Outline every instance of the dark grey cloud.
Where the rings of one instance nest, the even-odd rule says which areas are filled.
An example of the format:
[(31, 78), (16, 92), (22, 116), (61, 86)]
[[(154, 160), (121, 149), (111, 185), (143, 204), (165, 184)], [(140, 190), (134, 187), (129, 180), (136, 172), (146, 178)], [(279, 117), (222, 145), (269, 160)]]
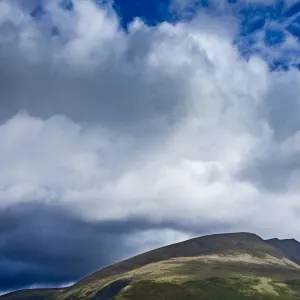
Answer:
[[(123, 52), (119, 57), (110, 52), (102, 63), (98, 64), (96, 58), (92, 71), (87, 71), (80, 67), (74, 68), (64, 61), (55, 64), (54, 54), (64, 54), (65, 49), (61, 45), (57, 47), (49, 42), (52, 38), (47, 30), (39, 27), (39, 23), (30, 18), (33, 25), (27, 27), (37, 26), (43, 35), (42, 37), (35, 37), (40, 57), (35, 60), (34, 56), (28, 58), (24, 53), (24, 49), (20, 45), (20, 39), (26, 30), (12, 20), (8, 19), (0, 25), (0, 38), (2, 38), (0, 58), (1, 67), (0, 72), (0, 118), (2, 122), (15, 115), (21, 110), (26, 110), (32, 115), (37, 117), (48, 118), (56, 114), (65, 115), (77, 122), (84, 122), (100, 124), (110, 129), (123, 133), (148, 134), (162, 132), (164, 128), (170, 126), (173, 119), (185, 113), (182, 101), (185, 91), (188, 87), (184, 79), (192, 70), (186, 69), (186, 74), (179, 73), (174, 76), (162, 68), (150, 67), (145, 64), (145, 58), (153, 52), (152, 45), (157, 39), (157, 34), (149, 32), (146, 37), (143, 32), (133, 32), (130, 39), (111, 45), (112, 48), (125, 47)], [(126, 34), (120, 30), (120, 34)], [(79, 56), (78, 61), (83, 60)]]
[(133, 229), (131, 224), (97, 224), (82, 222), (61, 209), (38, 205), (19, 205), (1, 211), (0, 258), (1, 271), (0, 280), (0, 290), (6, 290), (29, 286), (35, 284), (47, 284), (53, 285), (71, 282), (77, 280), (91, 272), (108, 264), (120, 257), (119, 248), (124, 249), (121, 256), (133, 249), (126, 249), (124, 239)]
[[(1, 66), (0, 74), (1, 82), (1, 102), (2, 120), (14, 115), (22, 109), (26, 109), (32, 115), (47, 118), (55, 114), (64, 114), (77, 121), (84, 122), (99, 122), (107, 126), (111, 126), (115, 129), (121, 127), (134, 126), (152, 118), (169, 117), (172, 112), (179, 104), (183, 85), (178, 86), (178, 82), (173, 78), (169, 78), (165, 75), (159, 73), (151, 74), (150, 78), (140, 76), (140, 71), (136, 69), (132, 75), (130, 70), (122, 69), (122, 65), (110, 66), (106, 69), (101, 69), (90, 75), (80, 74), (80, 70), (76, 73), (65, 74), (59, 70), (51, 70), (50, 64), (34, 65), (11, 57), (7, 58), (0, 56)], [(164, 101), (160, 102), (163, 96)]]
[(299, 131), (300, 125), (300, 121), (298, 117), (300, 110), (300, 103), (299, 99), (297, 95), (299, 91), (299, 78), (298, 71), (293, 70), (288, 74), (274, 74), (274, 82), (271, 89), (270, 89), (266, 98), (268, 123), (273, 130), (274, 134), (274, 138), (277, 142), (281, 142), (285, 140), (294, 134)]
[[(49, 205), (32, 204), (23, 205), (20, 204), (0, 211), (0, 265), (1, 269), (0, 280), (0, 290), (11, 290), (36, 285), (54, 286), (74, 282), (93, 272), (114, 262), (138, 253), (137, 246), (147, 249), (152, 247), (151, 242), (147, 245), (147, 239), (138, 243), (134, 240), (130, 243), (130, 236), (139, 234), (148, 230), (165, 230), (170, 229), (180, 231), (186, 230), (192, 232), (196, 235), (206, 233), (214, 229), (220, 230), (220, 225), (214, 224), (206, 225), (201, 228), (194, 228), (190, 226), (182, 227), (175, 223), (151, 223), (144, 220), (127, 220), (100, 222), (87, 222), (70, 213), (66, 208)], [(164, 241), (158, 244), (163, 245)]]
[[(287, 192), (285, 191), (291, 188), (291, 178), (293, 180), (293, 176), (297, 176), (297, 173), (300, 167), (300, 154), (296, 153), (287, 157), (285, 156), (277, 150), (273, 151), (271, 149), (267, 152), (260, 153), (256, 156), (252, 157), (241, 169), (238, 176), (243, 180), (248, 180), (255, 184), (259, 189), (266, 190), (276, 194), (277, 193), (281, 194)], [(275, 144), (273, 148), (276, 148)], [(294, 181), (292, 184), (296, 184)]]
[(272, 74), (272, 82), (270, 88), (267, 93), (263, 111), (263, 116), (268, 126), (268, 133), (265, 139), (261, 140), (258, 147), (252, 150), (241, 165), (238, 174), (239, 178), (250, 181), (260, 189), (275, 193), (285, 194), (287, 190), (292, 190), (297, 189), (297, 185), (295, 181), (300, 168), (299, 138), (300, 122), (298, 116), (300, 112), (300, 101), (298, 96), (299, 86), (299, 72), (294, 70), (288, 73), (276, 73)]

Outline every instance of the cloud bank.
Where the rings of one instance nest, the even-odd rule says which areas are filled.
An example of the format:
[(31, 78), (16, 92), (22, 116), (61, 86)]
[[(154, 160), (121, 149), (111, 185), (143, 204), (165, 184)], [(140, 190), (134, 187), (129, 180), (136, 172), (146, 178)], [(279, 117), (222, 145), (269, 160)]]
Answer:
[(39, 18), (30, 16), (30, 3), (2, 0), (0, 4), (0, 142), (0, 264), (2, 272), (0, 276), (0, 290), (7, 290), (39, 284), (56, 285), (71, 282), (114, 261), (151, 248), (201, 234), (226, 231), (252, 231), (267, 237), (275, 236), (300, 238), (299, 217), (300, 126), (299, 122), (300, 102), (299, 98), (300, 76), (297, 68), (284, 72), (271, 72), (266, 61), (258, 55), (245, 60), (234, 43), (239, 24), (234, 16), (215, 18), (208, 14), (199, 12), (194, 18), (173, 24), (166, 22), (150, 27), (139, 19), (134, 20), (126, 31), (122, 29), (117, 15), (109, 4), (97, 5), (91, 1), (75, 1), (73, 11), (65, 10), (58, 1), (47, 1)]

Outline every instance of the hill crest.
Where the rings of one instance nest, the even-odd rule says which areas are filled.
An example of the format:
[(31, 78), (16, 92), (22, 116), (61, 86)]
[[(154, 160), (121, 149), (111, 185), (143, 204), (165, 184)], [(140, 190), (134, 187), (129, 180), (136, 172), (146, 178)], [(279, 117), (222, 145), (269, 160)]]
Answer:
[[(300, 243), (293, 239), (283, 240), (276, 239), (264, 240), (254, 233), (242, 232), (235, 233), (226, 233), (216, 234), (193, 238), (188, 240), (156, 249), (147, 252), (114, 264), (94, 273), (73, 285), (47, 298), (40, 297), (35, 299), (43, 300), (91, 299), (103, 289), (111, 290), (129, 285), (133, 282), (138, 282), (141, 280), (160, 281), (164, 282), (170, 280), (174, 283), (185, 278), (203, 278), (210, 276), (220, 275), (226, 277), (229, 272), (232, 276), (242, 271), (250, 276), (253, 272), (260, 276), (267, 274), (279, 278), (284, 273), (287, 277), (300, 276), (300, 267), (296, 259), (300, 262), (300, 257), (297, 253)], [(14, 300), (33, 299), (31, 298), (22, 297), (22, 291), (0, 299)], [(292, 251), (288, 246), (293, 244)]]
[(235, 233), (223, 233), (203, 236), (194, 238), (152, 250), (117, 263), (98, 271), (78, 282), (75, 286), (85, 285), (95, 280), (99, 280), (105, 277), (114, 275), (118, 273), (124, 273), (144, 266), (149, 264), (172, 259), (184, 257), (195, 257), (209, 255), (218, 255), (247, 254), (255, 257), (262, 258), (268, 255), (279, 259), (284, 256), (281, 251), (280, 251), (264, 241), (261, 237), (253, 233), (245, 232), (237, 232)]

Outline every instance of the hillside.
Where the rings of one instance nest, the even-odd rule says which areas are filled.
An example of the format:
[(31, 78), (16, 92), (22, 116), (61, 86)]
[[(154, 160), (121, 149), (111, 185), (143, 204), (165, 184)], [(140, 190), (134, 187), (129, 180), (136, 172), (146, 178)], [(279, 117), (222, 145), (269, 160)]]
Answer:
[(61, 289), (35, 289), (33, 290), (24, 290), (11, 293), (5, 295), (1, 297), (0, 296), (1, 300), (42, 300), (47, 298), (63, 290)]
[(245, 233), (235, 233), (233, 234), (219, 234), (206, 236), (189, 240), (153, 250), (121, 262), (97, 272), (76, 284), (76, 286), (84, 285), (96, 280), (117, 274), (129, 271), (148, 264), (180, 257), (194, 257), (215, 254), (222, 254), (239, 253), (248, 254), (257, 257), (263, 257), (267, 254), (278, 258), (283, 255), (278, 250), (264, 242), (264, 240), (255, 234)]
[[(272, 240), (265, 241), (257, 235), (249, 233), (236, 233), (232, 234), (220, 234), (201, 237), (157, 249), (134, 257), (103, 269), (91, 275), (72, 286), (47, 297), (35, 299), (60, 300), (82, 299), (105, 300), (151, 300), (155, 299), (162, 300), (189, 300), (204, 299), (208, 300), (227, 299), (253, 300), (258, 299), (300, 299), (300, 267), (297, 263), (297, 241), (292, 243), (293, 247), (289, 247), (287, 242), (281, 243), (276, 243)], [(20, 299), (30, 299), (28, 298), (14, 298), (14, 293), (0, 298), (1, 300)]]
[(284, 254), (285, 255), (292, 260), (297, 263), (300, 264), (300, 243), (294, 239), (286, 239), (282, 240), (275, 238), (274, 239), (266, 240), (267, 243), (276, 248), (281, 250)]

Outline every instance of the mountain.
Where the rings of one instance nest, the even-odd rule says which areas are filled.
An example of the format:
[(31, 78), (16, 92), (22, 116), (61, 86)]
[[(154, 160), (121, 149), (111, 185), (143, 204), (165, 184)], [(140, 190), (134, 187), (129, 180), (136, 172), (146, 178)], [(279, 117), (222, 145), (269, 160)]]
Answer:
[(63, 290), (61, 289), (33, 289), (31, 290), (24, 290), (11, 293), (5, 295), (1, 297), (0, 296), (1, 300), (42, 300), (47, 298)]
[(300, 243), (294, 239), (285, 239), (281, 240), (277, 238), (273, 238), (275, 239), (266, 240), (267, 243), (276, 248), (281, 250), (286, 256), (298, 264), (300, 264)]
[[(201, 237), (153, 250), (107, 267), (87, 277), (70, 287), (36, 299), (59, 300), (83, 299), (104, 300), (213, 300), (220, 299), (227, 300), (291, 299), (300, 299), (300, 272), (299, 257), (297, 250), (300, 245), (297, 241), (282, 241), (275, 239), (265, 241), (257, 235), (249, 233), (234, 233), (230, 234), (220, 234)], [(0, 300), (21, 299), (35, 299), (31, 298), (21, 297), (23, 292), (19, 292), (0, 297)]]
[(164, 247), (154, 250), (148, 252), (126, 260), (104, 269), (94, 274), (79, 282), (76, 286), (86, 284), (90, 282), (118, 274), (130, 271), (152, 263), (183, 257), (195, 257), (215, 254), (216, 255), (224, 255), (232, 253), (240, 253), (247, 254), (254, 257), (262, 257), (267, 254), (274, 257), (281, 257), (281, 255), (277, 249), (266, 243), (258, 235), (247, 233), (235, 233), (233, 234), (219, 234), (206, 236), (189, 240)]

